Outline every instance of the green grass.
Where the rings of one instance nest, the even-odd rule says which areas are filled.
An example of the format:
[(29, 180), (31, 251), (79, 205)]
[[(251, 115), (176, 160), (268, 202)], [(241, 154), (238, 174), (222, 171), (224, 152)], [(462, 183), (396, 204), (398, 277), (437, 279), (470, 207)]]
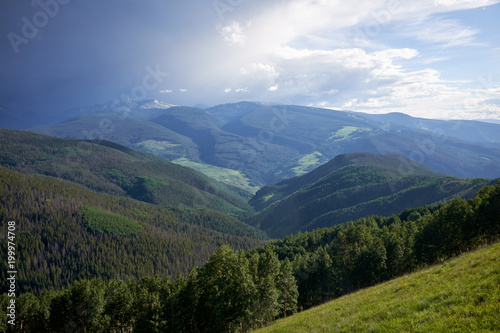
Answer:
[(239, 188), (254, 195), (258, 191), (260, 187), (253, 184), (251, 182), (246, 176), (239, 171), (220, 167), (191, 161), (186, 158), (178, 158), (180, 159), (173, 160), (172, 163), (191, 168), (204, 174), (209, 177), (233, 187)]
[(132, 145), (131, 146), (132, 148), (141, 151), (149, 153), (169, 160), (182, 157), (187, 155), (187, 149), (181, 144), (173, 143), (169, 141), (164, 141), (146, 140)]
[(327, 139), (330, 140), (341, 141), (347, 139), (353, 134), (358, 131), (362, 132), (365, 131), (371, 131), (371, 129), (367, 128), (362, 128), (350, 126), (344, 126), (339, 130), (330, 134), (332, 135)]
[(298, 165), (292, 169), (296, 176), (302, 175), (312, 170), (313, 168), (318, 166), (323, 162), (327, 160), (320, 152), (315, 152), (304, 156), (297, 161)]
[(371, 288), (365, 289), (303, 312), (285, 319), (280, 320), (257, 332), (415, 332), (496, 332), (500, 330), (500, 243), (461, 256), (418, 272), (395, 279)]

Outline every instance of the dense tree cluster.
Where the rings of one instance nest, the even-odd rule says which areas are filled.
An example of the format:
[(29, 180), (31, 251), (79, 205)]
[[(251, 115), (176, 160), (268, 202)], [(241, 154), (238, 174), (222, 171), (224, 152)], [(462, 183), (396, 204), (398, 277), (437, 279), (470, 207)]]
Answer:
[[(251, 250), (236, 252), (228, 245), (218, 248), (203, 267), (192, 270), (188, 275), (178, 276), (175, 280), (150, 277), (129, 281), (96, 279), (76, 281), (62, 290), (41, 292), (37, 295), (26, 293), (18, 297), (18, 330), (25, 332), (44, 330), (58, 332), (70, 331), (93, 332), (151, 332), (174, 331), (203, 332), (247, 331), (265, 324), (277, 318), (292, 314), (298, 309), (304, 309), (348, 293), (447, 259), (460, 253), (497, 240), (500, 236), (500, 184), (482, 189), (475, 198), (468, 201), (458, 198), (447, 204), (409, 209), (390, 217), (373, 216), (330, 228), (319, 229), (309, 233), (299, 234)], [(3, 312), (6, 307), (7, 295), (1, 299)]]
[[(117, 278), (127, 280), (156, 274), (173, 277), (179, 274), (186, 274), (192, 269), (205, 263), (216, 248), (228, 243), (236, 249), (247, 249), (264, 244), (261, 233), (239, 221), (220, 212), (204, 209), (167, 209), (126, 198), (97, 193), (75, 185), (44, 177), (30, 176), (0, 167), (0, 235), (6, 235), (8, 221), (16, 221), (16, 268), (18, 272), (17, 288), (20, 293), (41, 291), (50, 288), (60, 288), (76, 280), (98, 277), (107, 280)], [(0, 262), (0, 287), (5, 290), (7, 283), (5, 275), (8, 270), (6, 260)], [(2, 258), (6, 258), (7, 242), (1, 242), (0, 253)]]
[[(17, 297), (16, 329), (2, 321), (2, 331), (30, 332), (128, 332), (132, 330), (136, 332), (209, 332), (246, 331), (271, 321), (279, 317), (295, 313), (297, 306), (297, 288), (290, 263), (286, 261), (280, 262), (275, 254), (269, 251), (247, 258), (242, 252), (237, 253), (228, 246), (222, 246), (213, 255), (203, 268), (193, 270), (189, 275), (172, 280), (168, 278), (148, 277), (126, 283), (115, 279), (105, 282), (101, 279), (76, 281), (66, 288), (58, 291), (45, 291), (36, 296), (30, 292)], [(1, 309), (6, 309), (9, 300), (5, 293), (0, 300)]]
[(441, 261), (494, 241), (500, 237), (500, 183), (495, 186), (487, 186), (477, 193), (475, 198), (468, 200), (457, 198), (446, 204), (409, 209), (399, 214), (389, 217), (373, 216), (329, 228), (318, 229), (308, 233), (301, 233), (271, 243), (262, 248), (249, 250), (257, 252), (270, 250), (278, 254), (280, 260), (291, 260), (299, 288), (299, 308), (307, 308), (345, 294), (413, 271), (421, 267)]

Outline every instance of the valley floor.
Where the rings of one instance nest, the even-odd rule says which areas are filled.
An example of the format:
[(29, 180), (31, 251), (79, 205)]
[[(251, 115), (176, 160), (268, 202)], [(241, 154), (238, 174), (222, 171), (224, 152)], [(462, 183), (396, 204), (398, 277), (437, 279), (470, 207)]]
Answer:
[(276, 322), (257, 332), (422, 332), (500, 332), (500, 242), (463, 255), (415, 273), (403, 276), (385, 283), (343, 297)]

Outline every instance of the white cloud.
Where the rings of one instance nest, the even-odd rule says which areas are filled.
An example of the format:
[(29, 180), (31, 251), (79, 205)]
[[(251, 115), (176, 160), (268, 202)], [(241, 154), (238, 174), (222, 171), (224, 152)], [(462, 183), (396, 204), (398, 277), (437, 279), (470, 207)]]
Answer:
[(246, 38), (243, 32), (239, 22), (234, 22), (230, 25), (219, 28), (219, 32), (222, 36), (226, 42), (227, 42), (231, 45), (241, 45), (245, 44), (245, 40)]
[(171, 93), (174, 91), (172, 90), (161, 90), (160, 93), (166, 94)]
[(278, 84), (277, 84), (273, 86), (268, 88), (267, 90), (271, 92), (276, 91), (278, 90), (279, 86)]
[[(456, 111), (457, 107), (467, 104), (463, 100), (474, 93), (465, 89), (467, 77), (454, 76), (453, 81), (443, 79), (439, 67), (454, 59), (450, 52), (440, 55), (442, 50), (453, 51), (458, 47), (476, 47), (481, 45), (477, 38), (482, 30), (441, 14), (500, 3), (500, 0), (423, 0), (418, 2), (407, 0), (360, 0), (349, 2), (318, 0), (293, 0), (285, 2), (258, 3), (263, 9), (251, 11), (251, 17), (245, 17), (243, 12), (239, 12), (238, 21), (252, 23), (243, 25), (235, 21), (218, 30), (230, 47), (238, 44), (240, 48), (228, 47), (223, 51), (227, 65), (223, 76), (227, 83), (221, 86), (232, 87), (231, 92), (245, 92), (253, 99), (296, 103), (373, 112), (398, 111), (420, 116), (441, 117), (446, 113), (464, 114), (472, 109)], [(494, 112), (499, 105), (477, 102), (474, 107), (490, 112)], [(391, 38), (397, 40), (399, 45), (412, 45), (412, 47), (391, 47)]]
[(462, 25), (458, 20), (446, 20), (431, 19), (404, 26), (399, 25), (399, 34), (405, 37), (417, 39), (425, 43), (438, 44), (442, 46), (441, 51), (447, 48), (458, 46), (470, 45), (477, 45), (476, 35), (480, 33), (480, 29)]

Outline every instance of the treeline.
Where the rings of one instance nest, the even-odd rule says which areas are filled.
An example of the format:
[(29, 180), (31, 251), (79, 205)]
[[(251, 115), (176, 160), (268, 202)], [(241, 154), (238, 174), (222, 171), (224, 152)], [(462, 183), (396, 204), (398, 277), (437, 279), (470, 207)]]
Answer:
[[(17, 286), (19, 293), (36, 292), (52, 288), (59, 289), (77, 280), (99, 278), (105, 281), (113, 279), (132, 280), (157, 274), (163, 277), (189, 273), (193, 268), (204, 264), (218, 247), (228, 243), (235, 249), (247, 249), (264, 244), (264, 233), (220, 212), (204, 209), (168, 209), (126, 198), (97, 193), (76, 185), (44, 177), (30, 176), (0, 167), (0, 235), (7, 236), (7, 221), (16, 221), (16, 269), (18, 273)], [(3, 259), (0, 263), (0, 289), (6, 290), (7, 261)], [(0, 247), (0, 257), (6, 258), (7, 242), (1, 242)]]
[[(195, 269), (188, 276), (178, 278), (174, 281), (168, 278), (148, 277), (126, 283), (121, 280), (112, 280), (105, 282), (100, 279), (77, 281), (60, 291), (45, 291), (36, 296), (31, 293), (23, 294), (16, 299), (16, 326), (11, 326), (2, 320), (0, 330), (10, 332), (149, 332), (212, 332), (245, 331), (255, 328), (279, 317), (295, 313), (297, 308), (297, 288), (289, 260), (279, 261), (276, 255), (269, 251), (249, 257), (242, 253), (236, 253), (227, 244), (217, 250), (203, 268)], [(6, 316), (5, 310), (9, 304), (9, 299), (5, 293), (0, 300), (1, 315)]]
[(318, 229), (312, 232), (299, 234), (271, 243), (260, 249), (249, 250), (251, 252), (272, 251), (277, 254), (280, 260), (289, 259), (293, 266), (299, 292), (299, 308), (305, 309), (365, 287), (414, 271), (419, 268), (445, 260), (461, 253), (495, 241), (500, 237), (500, 182), (495, 186), (488, 186), (479, 191), (474, 199), (466, 200), (457, 198), (446, 204), (409, 209), (401, 213), (388, 217), (373, 216), (329, 228)]
[[(160, 332), (164, 331), (209, 332), (248, 331), (276, 319), (354, 291), (447, 259), (485, 244), (495, 242), (500, 236), (500, 184), (482, 188), (475, 198), (468, 201), (458, 198), (447, 204), (409, 209), (390, 217), (369, 217), (345, 224), (296, 235), (251, 250), (236, 252), (224, 245), (216, 251), (204, 266), (176, 279), (144, 278), (138, 281), (123, 282), (119, 280), (87, 280), (75, 282), (63, 290), (21, 295), (18, 299), (18, 330), (31, 333), (37, 329), (59, 332), (71, 330), (85, 332)], [(1, 307), (5, 311), (7, 298), (4, 294)]]

